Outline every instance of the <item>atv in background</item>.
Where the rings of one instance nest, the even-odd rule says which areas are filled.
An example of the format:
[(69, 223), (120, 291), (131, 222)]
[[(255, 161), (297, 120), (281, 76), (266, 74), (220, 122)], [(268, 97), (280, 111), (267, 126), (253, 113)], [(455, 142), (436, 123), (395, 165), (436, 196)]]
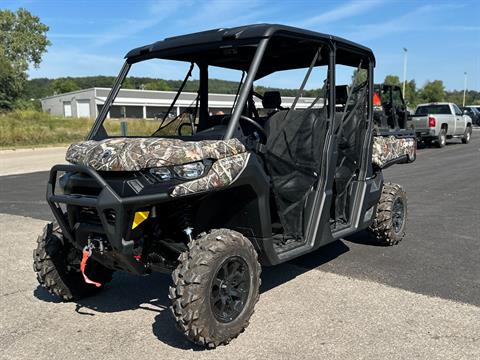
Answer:
[[(375, 59), (370, 49), (341, 38), (281, 25), (260, 24), (228, 29), (219, 29), (170, 38), (132, 50), (127, 54), (125, 63), (86, 141), (71, 145), (65, 156), (70, 165), (56, 165), (51, 170), (47, 187), (47, 199), (57, 222), (48, 225), (40, 236), (34, 254), (34, 267), (40, 284), (64, 300), (76, 300), (102, 289), (116, 270), (142, 275), (157, 271), (172, 273), (170, 292), (172, 314), (180, 331), (191, 341), (209, 347), (226, 344), (246, 329), (259, 296), (261, 265), (279, 264), (313, 251), (336, 240), (369, 228), (379, 243), (385, 245), (397, 244), (405, 235), (407, 212), (406, 194), (399, 184), (384, 183), (382, 169), (393, 164), (413, 161), (415, 154), (415, 136), (409, 129), (374, 122), (373, 79)], [(158, 130), (148, 135), (119, 135), (106, 125), (107, 115), (131, 67), (156, 59), (187, 63), (187, 74), (165, 115), (170, 113), (194, 68), (199, 72), (198, 96), (186, 111), (188, 122), (183, 122), (177, 117), (159, 119)], [(231, 115), (210, 115), (208, 105), (208, 73), (215, 68), (237, 71), (242, 77)], [(254, 82), (270, 75), (303, 68), (297, 95), (289, 107), (283, 107), (280, 92), (254, 93)], [(300, 106), (303, 92), (311, 74), (319, 71), (325, 79), (315, 81), (312, 87), (322, 89), (311, 103)], [(367, 72), (366, 81), (337, 85), (337, 72), (345, 68), (354, 73)], [(260, 95), (265, 112), (259, 113), (254, 99)], [(173, 126), (178, 135), (161, 135)]]
[(382, 130), (390, 129), (395, 130), (402, 130), (407, 128), (407, 121), (410, 114), (405, 103), (400, 86), (384, 84), (375, 84), (374, 87), (373, 103), (374, 109), (374, 119), (377, 129)]

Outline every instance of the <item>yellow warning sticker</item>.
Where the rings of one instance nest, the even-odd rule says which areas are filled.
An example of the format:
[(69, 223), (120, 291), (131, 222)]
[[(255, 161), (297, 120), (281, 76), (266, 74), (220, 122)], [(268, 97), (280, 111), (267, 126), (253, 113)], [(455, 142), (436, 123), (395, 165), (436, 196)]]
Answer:
[(138, 211), (140, 212), (136, 212), (134, 218), (132, 226), (132, 229), (134, 229), (147, 219), (149, 215), (149, 211)]

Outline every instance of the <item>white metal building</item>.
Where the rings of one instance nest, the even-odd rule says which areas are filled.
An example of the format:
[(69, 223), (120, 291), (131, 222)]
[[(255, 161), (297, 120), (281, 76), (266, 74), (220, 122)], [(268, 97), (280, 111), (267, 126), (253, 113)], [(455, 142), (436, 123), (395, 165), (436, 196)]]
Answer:
[[(55, 116), (96, 118), (106, 99), (110, 90), (109, 88), (90, 88), (82, 90), (47, 97), (41, 100), (42, 110)], [(126, 118), (154, 118), (156, 114), (166, 112), (176, 93), (172, 91), (161, 91), (143, 90), (121, 89), (111, 109), (109, 116), (113, 118), (121, 118), (121, 107), (125, 107)], [(209, 108), (210, 112), (214, 113), (218, 111), (223, 111), (229, 114), (236, 95), (226, 94), (209, 94)], [(190, 92), (185, 92), (180, 95), (175, 105), (174, 111), (178, 114), (185, 108), (189, 107), (195, 101), (197, 94)], [(303, 98), (298, 99), (297, 108), (306, 108), (313, 100), (313, 98)], [(282, 97), (282, 107), (290, 107), (294, 99), (293, 97)], [(262, 105), (260, 101), (255, 98), (255, 104), (257, 108), (261, 109)]]

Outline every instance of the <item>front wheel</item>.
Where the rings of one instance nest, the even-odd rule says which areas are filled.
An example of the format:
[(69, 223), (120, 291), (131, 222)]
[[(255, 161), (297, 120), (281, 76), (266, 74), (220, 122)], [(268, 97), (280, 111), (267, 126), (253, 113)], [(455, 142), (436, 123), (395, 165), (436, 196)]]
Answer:
[(237, 232), (225, 229), (218, 229), (202, 235), (189, 244), (189, 250), (181, 254), (179, 258), (179, 265), (172, 275), (173, 285), (170, 289), (170, 298), (172, 302), (172, 312), (179, 329), (188, 339), (197, 344), (211, 348), (228, 343), (239, 335), (248, 325), (256, 303), (259, 297), (260, 276), (261, 268), (257, 258), (257, 253), (249, 240)]
[(472, 127), (470, 126), (468, 126), (465, 130), (464, 134), (461, 140), (463, 144), (468, 144), (470, 142), (472, 131)]
[(391, 183), (385, 183), (383, 186), (381, 197), (377, 206), (375, 217), (372, 224), (369, 228), (369, 230), (378, 244), (389, 246), (398, 244), (404, 238), (406, 225), (407, 213), (407, 200), (406, 193), (400, 185)]
[(93, 280), (102, 284), (100, 288), (94, 286), (86, 283), (80, 271), (79, 267), (82, 253), (67, 242), (64, 238), (60, 228), (57, 223), (50, 223), (45, 226), (43, 233), (37, 238), (37, 247), (33, 252), (33, 268), (36, 273), (39, 284), (46, 288), (51, 294), (59, 297), (64, 301), (68, 301), (77, 300), (94, 294), (103, 288), (104, 283), (111, 281), (113, 272), (92, 259), (89, 260), (86, 270), (88, 277)]

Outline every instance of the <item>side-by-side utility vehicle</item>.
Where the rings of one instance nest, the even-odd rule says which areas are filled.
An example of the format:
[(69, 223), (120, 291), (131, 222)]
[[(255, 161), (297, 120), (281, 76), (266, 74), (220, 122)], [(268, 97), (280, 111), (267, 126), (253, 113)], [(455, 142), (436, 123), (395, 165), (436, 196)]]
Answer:
[[(228, 29), (219, 29), (170, 38), (132, 50), (127, 54), (125, 63), (86, 140), (70, 146), (65, 157), (70, 165), (56, 165), (51, 169), (47, 189), (47, 200), (57, 221), (46, 226), (34, 254), (34, 267), (40, 284), (64, 300), (75, 300), (99, 290), (111, 279), (113, 270), (143, 275), (156, 271), (172, 273), (173, 282), (169, 292), (173, 316), (180, 330), (193, 342), (209, 347), (228, 343), (246, 328), (259, 296), (261, 265), (276, 265), (313, 251), (340, 238), (368, 228), (381, 245), (395, 245), (404, 237), (407, 212), (406, 194), (399, 185), (383, 182), (382, 169), (393, 164), (411, 162), (415, 157), (415, 134), (398, 124), (375, 123), (373, 115), (373, 78), (375, 59), (371, 49), (337, 37), (286, 26), (261, 24)], [(114, 132), (114, 120), (107, 116), (131, 67), (156, 58), (161, 65), (168, 61), (187, 62), (187, 74), (166, 114), (170, 114), (193, 69), (198, 70), (198, 95), (189, 108), (181, 110), (187, 117), (163, 118), (155, 131), (147, 135), (129, 135), (124, 126), (121, 135)], [(213, 114), (209, 106), (209, 72), (217, 69), (242, 73), (231, 114)], [(291, 103), (283, 104), (279, 91), (256, 92), (255, 82), (273, 74), (281, 77), (283, 72), (293, 70), (301, 74), (298, 94)], [(311, 74), (323, 69), (325, 77), (312, 85), (319, 95), (306, 106), (302, 95)], [(337, 73), (346, 68), (357, 74), (364, 73), (363, 80), (358, 76), (349, 84), (337, 84)]]

